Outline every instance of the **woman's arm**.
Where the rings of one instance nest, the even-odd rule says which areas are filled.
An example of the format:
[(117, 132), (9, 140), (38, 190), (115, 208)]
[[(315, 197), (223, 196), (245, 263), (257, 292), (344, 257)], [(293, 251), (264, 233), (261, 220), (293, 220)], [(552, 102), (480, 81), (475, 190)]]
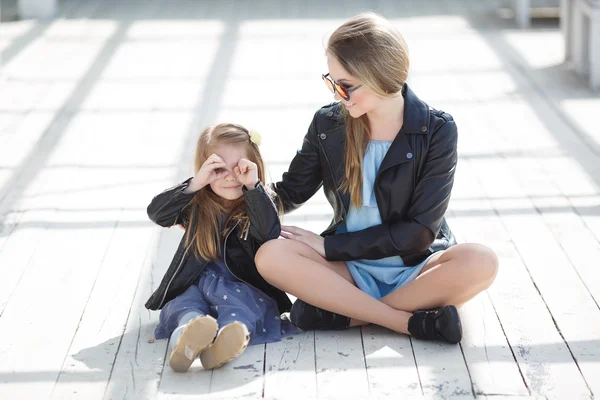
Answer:
[(248, 190), (244, 188), (244, 197), (248, 210), (248, 214), (250, 221), (249, 233), (260, 245), (269, 240), (278, 238), (281, 231), (281, 227), (277, 209), (273, 201), (263, 186), (259, 181), (254, 188)]
[(312, 197), (322, 186), (323, 180), (321, 173), (319, 145), (316, 141), (317, 133), (317, 118), (320, 111), (317, 111), (309, 128), (307, 133), (304, 138), (302, 146), (297, 152), (289, 166), (288, 171), (283, 174), (282, 180), (270, 186), (277, 195), (282, 203), (284, 212), (287, 213), (296, 209)]
[(457, 131), (455, 122), (451, 119), (446, 122), (433, 134), (427, 156), (423, 165), (422, 173), (417, 183), (413, 196), (412, 204), (407, 212), (408, 220), (385, 223), (354, 232), (333, 235), (326, 237), (324, 243), (326, 258), (331, 261), (345, 261), (359, 259), (378, 259), (392, 256), (424, 253), (432, 244), (440, 228), (450, 200), (457, 160)]
[(188, 193), (186, 191), (192, 178), (190, 178), (185, 181), (175, 186), (164, 191), (153, 198), (147, 208), (147, 212), (150, 219), (157, 224), (164, 227), (168, 227), (181, 224), (187, 224), (188, 220), (187, 214), (185, 210), (194, 196), (196, 192), (192, 191)]

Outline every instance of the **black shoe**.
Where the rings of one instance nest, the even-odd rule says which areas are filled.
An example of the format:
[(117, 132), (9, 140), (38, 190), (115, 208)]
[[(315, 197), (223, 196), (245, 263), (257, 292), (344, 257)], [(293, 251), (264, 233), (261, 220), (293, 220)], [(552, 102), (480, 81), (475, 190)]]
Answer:
[(350, 322), (350, 318), (339, 314), (318, 308), (299, 299), (297, 299), (291, 309), (289, 319), (295, 326), (304, 331), (313, 330), (339, 330), (348, 329)]
[(462, 338), (462, 328), (460, 318), (456, 306), (449, 305), (436, 310), (420, 310), (413, 313), (408, 322), (408, 329), (411, 335), (417, 339), (430, 340), (439, 340), (454, 344), (458, 343)]

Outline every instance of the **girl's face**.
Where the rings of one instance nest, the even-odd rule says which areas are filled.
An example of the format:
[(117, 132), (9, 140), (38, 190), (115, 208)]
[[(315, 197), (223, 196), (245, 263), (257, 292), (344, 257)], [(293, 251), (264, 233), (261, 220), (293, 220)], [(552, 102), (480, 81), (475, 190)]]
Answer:
[[(213, 152), (221, 157), (227, 166), (223, 168), (229, 173), (224, 177), (222, 177), (209, 184), (214, 193), (220, 197), (229, 200), (235, 200), (239, 198), (243, 195), (242, 188), (243, 185), (237, 179), (233, 171), (234, 167), (236, 167), (242, 158), (248, 159), (245, 148), (241, 145), (221, 144), (215, 148)], [(221, 167), (214, 172), (221, 172)]]
[[(340, 101), (347, 109), (349, 113), (353, 118), (357, 118), (375, 109), (383, 99), (365, 85), (364, 85), (351, 93), (349, 101), (342, 99), (337, 92), (334, 95), (334, 99)], [(349, 89), (351, 89), (363, 83), (346, 71), (336, 57), (328, 53), (327, 56), (327, 63), (330, 76), (336, 83)]]

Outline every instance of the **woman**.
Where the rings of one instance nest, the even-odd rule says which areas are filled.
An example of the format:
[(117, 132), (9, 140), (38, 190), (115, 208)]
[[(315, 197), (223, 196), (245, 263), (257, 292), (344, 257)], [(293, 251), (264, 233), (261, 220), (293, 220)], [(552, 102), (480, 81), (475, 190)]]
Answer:
[(283, 177), (273, 188), (281, 199), (286, 212), (296, 208), (313, 196), (322, 185), (334, 212), (332, 224), (321, 236), (296, 227), (282, 227), (282, 234), (287, 240), (272, 240), (263, 245), (257, 253), (256, 262), (260, 274), (271, 284), (299, 298), (291, 310), (291, 320), (302, 329), (340, 329), (367, 323), (374, 323), (420, 339), (435, 339), (457, 344), (463, 336), (457, 308), (490, 286), (497, 274), (498, 262), (496, 255), (488, 248), (477, 244), (457, 244), (444, 218), (450, 198), (457, 158), (457, 130), (451, 115), (432, 108), (418, 98), (406, 84), (409, 66), (408, 49), (402, 37), (387, 20), (373, 13), (363, 13), (342, 24), (329, 39), (326, 53), (329, 72), (322, 77), (338, 102), (322, 108), (316, 113), (301, 148)]

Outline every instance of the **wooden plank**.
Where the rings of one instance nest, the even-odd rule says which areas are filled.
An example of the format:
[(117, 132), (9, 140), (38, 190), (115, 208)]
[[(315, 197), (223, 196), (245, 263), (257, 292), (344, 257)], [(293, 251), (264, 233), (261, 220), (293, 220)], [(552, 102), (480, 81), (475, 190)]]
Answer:
[[(33, 397), (44, 398), (50, 394), (78, 323), (87, 298), (114, 227), (110, 224), (96, 229), (90, 229), (85, 225), (63, 228), (80, 218), (92, 221), (105, 219), (114, 220), (115, 213), (90, 211), (79, 214), (67, 211), (75, 206), (75, 196), (68, 196), (81, 182), (77, 168), (52, 174), (63, 178), (52, 189), (62, 193), (59, 197), (62, 205), (57, 206), (57, 211), (50, 215), (50, 220), (41, 224), (48, 228), (31, 262), (13, 292), (0, 320), (2, 343), (0, 349), (7, 361), (2, 365), (4, 380), (11, 380), (10, 384), (2, 385), (3, 397), (11, 398), (18, 397), (22, 391)], [(23, 352), (36, 353), (36, 363), (32, 364), (29, 357), (22, 357)], [(31, 314), (28, 325), (23, 325), (23, 317)], [(12, 329), (11, 327), (23, 326), (23, 329)]]
[[(529, 394), (495, 309), (486, 290), (462, 307), (460, 311), (464, 335), (461, 345), (476, 395), (490, 394), (525, 395)], [(488, 202), (482, 199), (479, 182), (468, 162), (461, 159), (455, 181), (452, 204), (447, 216), (450, 225), (459, 243), (469, 242), (468, 238), (476, 237), (478, 242), (495, 248), (511, 240), (503, 230)], [(461, 132), (472, 131), (468, 121), (461, 125)], [(468, 216), (470, 209), (482, 210), (475, 215)], [(455, 209), (461, 216), (456, 216)]]
[[(524, 239), (522, 243), (523, 249), (517, 245), (527, 264), (551, 311), (562, 334), (575, 358), (582, 373), (593, 393), (600, 392), (600, 385), (594, 377), (600, 375), (600, 346), (597, 342), (600, 325), (600, 310), (585, 282), (571, 262), (560, 243), (552, 233), (552, 225), (548, 225), (548, 218), (558, 223), (562, 220), (554, 215), (554, 209), (564, 207), (567, 211), (562, 214), (578, 223), (578, 216), (570, 206), (567, 199), (562, 196), (557, 187), (546, 175), (535, 157), (524, 155), (511, 163), (520, 184), (529, 199), (531, 205), (541, 212), (539, 218), (529, 223), (529, 230), (544, 246), (543, 254), (535, 254)], [(598, 284), (598, 273), (588, 273), (592, 284)], [(588, 254), (599, 248), (598, 242), (592, 242)], [(554, 225), (554, 230), (569, 229), (573, 224), (558, 226)], [(586, 233), (586, 228), (578, 231), (568, 231), (572, 235)], [(586, 315), (585, 319), (580, 318), (581, 314)]]
[[(498, 282), (489, 290), (494, 300), (494, 293), (500, 293), (500, 297), (493, 302), (504, 324), (504, 328), (519, 362), (527, 383), (534, 393), (546, 395), (560, 395), (568, 393), (577, 393), (577, 395), (588, 395), (589, 391), (578, 370), (565, 344), (547, 310), (548, 304), (536, 294), (537, 290), (528, 284), (524, 287), (527, 281), (531, 282), (530, 269), (526, 269), (520, 260), (522, 244), (531, 235), (530, 224), (537, 216), (525, 215), (511, 216), (509, 209), (514, 208), (528, 210), (527, 206), (523, 204), (523, 200), (512, 200), (508, 201), (492, 200), (494, 207), (498, 212), (501, 220), (517, 247), (503, 249), (501, 259), (502, 271), (497, 278)], [(503, 173), (507, 168), (503, 161), (487, 160), (477, 162), (473, 168), (477, 173), (489, 196), (494, 197), (512, 196), (518, 199), (522, 198), (522, 192), (515, 185), (514, 176)], [(516, 319), (515, 311), (524, 309), (527, 304), (527, 316), (520, 320)], [(528, 243), (534, 249), (539, 249), (539, 245)], [(536, 288), (541, 287), (535, 276)], [(528, 266), (532, 260), (525, 258)], [(517, 299), (525, 304), (515, 304)], [(522, 230), (525, 225), (528, 230)]]
[[(21, 118), (16, 119), (15, 124), (7, 128), (0, 136), (4, 138), (0, 147), (0, 199), (4, 198), (12, 190), (14, 185), (10, 185), (11, 179), (18, 171), (28, 154), (34, 148), (54, 117), (54, 112), (28, 112)], [(65, 126), (64, 118), (55, 122), (55, 126)], [(0, 204), (0, 215), (4, 212), (8, 212), (7, 207)]]
[[(117, 352), (122, 341), (123, 329), (127, 319), (146, 256), (153, 253), (152, 246), (156, 239), (152, 240), (152, 236), (157, 236), (149, 223), (145, 225), (128, 226), (127, 221), (138, 221), (141, 216), (145, 216), (144, 211), (129, 211), (121, 214), (99, 272), (94, 284), (77, 330), (62, 366), (52, 397), (58, 399), (74, 396), (87, 399), (102, 399), (110, 376)], [(181, 235), (175, 235), (175, 241)]]
[(464, 336), (461, 345), (473, 384), (475, 394), (496, 394), (517, 395), (521, 396), (529, 394), (496, 314), (487, 292), (482, 292), (471, 301), (467, 303), (461, 308), (461, 312)]
[(474, 398), (481, 400), (534, 400), (545, 400), (548, 399), (544, 396), (521, 396), (501, 395), (479, 395)]
[[(494, 394), (504, 394), (514, 396), (521, 396), (528, 395), (529, 391), (524, 383), (522, 375), (495, 309), (486, 291), (481, 293), (461, 308), (461, 315), (463, 330), (463, 338), (461, 345), (476, 395)], [(467, 237), (478, 237), (477, 241), (494, 249), (502, 246), (503, 240), (499, 238), (496, 219), (492, 209), (483, 215), (454, 217), (451, 211), (449, 217), (449, 223), (460, 244), (468, 242)], [(478, 210), (485, 210), (486, 202), (482, 200), (465, 201), (464, 207), (467, 211), (471, 206)], [(465, 183), (469, 183), (470, 179), (474, 179), (471, 168), (462, 168), (460, 174)], [(456, 192), (460, 196), (465, 194), (460, 189)], [(473, 185), (469, 184), (471, 193)], [(484, 229), (479, 228), (483, 224)]]
[(422, 394), (421, 385), (414, 357), (410, 338), (406, 335), (402, 335), (385, 328), (370, 324), (361, 328), (370, 393), (372, 398), (398, 398), (398, 396), (413, 396)]
[[(495, 309), (486, 291), (481, 293), (462, 307), (460, 311), (463, 329), (463, 338), (461, 345), (476, 395), (493, 394), (502, 394), (523, 396), (529, 393), (504, 332)], [(459, 201), (459, 204), (467, 203), (463, 206), (467, 210), (472, 207), (478, 210), (484, 210), (488, 211), (484, 215), (455, 217), (454, 212), (450, 211), (448, 221), (459, 243), (466, 243), (470, 237), (477, 237), (478, 242), (497, 249), (497, 242), (502, 243), (502, 238), (498, 237), (498, 226), (493, 210), (487, 210), (485, 200), (473, 200), (471, 201)], [(464, 166), (464, 161), (460, 160), (461, 169), (456, 180), (465, 185), (458, 184), (456, 194), (462, 198), (468, 198), (467, 193), (476, 198), (477, 194), (472, 190), (478, 183), (473, 181), (472, 169)], [(510, 239), (505, 235), (505, 241)], [(468, 190), (462, 190), (463, 186)], [(484, 229), (479, 228), (483, 225)]]
[[(581, 379), (566, 347), (555, 327), (546, 307), (539, 295), (515, 247), (509, 240), (503, 241), (487, 242), (496, 252), (500, 259), (500, 269), (495, 283), (488, 290), (505, 332), (526, 382), (531, 390), (541, 395), (559, 392), (564, 393), (570, 390), (579, 390), (579, 393), (585, 393), (585, 384)], [(503, 221), (493, 214), (486, 217), (476, 214), (469, 229), (463, 231), (467, 240), (474, 240), (489, 231), (504, 231)], [(481, 210), (480, 204), (485, 204), (484, 209), (493, 209), (491, 204), (485, 198), (465, 205), (471, 212)], [(483, 170), (480, 162), (475, 168), (471, 162), (462, 161), (462, 169), (473, 171), (482, 171), (482, 176), (486, 176), (493, 181), (494, 177), (486, 174), (488, 170)], [(476, 179), (472, 185), (481, 187)], [(569, 376), (569, 381), (563, 379), (564, 376)], [(494, 374), (494, 378), (503, 378)], [(511, 195), (505, 191), (505, 195)]]
[[(513, 217), (506, 217), (507, 227), (512, 233), (518, 248), (523, 257), (553, 316), (577, 363), (586, 382), (594, 393), (600, 392), (600, 385), (594, 377), (600, 376), (600, 344), (597, 340), (600, 329), (600, 311), (590, 292), (557, 240), (545, 218), (545, 214), (553, 214), (553, 209), (569, 203), (567, 199), (563, 197), (558, 188), (548, 177), (538, 161), (540, 154), (533, 155), (523, 154), (518, 150), (521, 155), (508, 163), (527, 198), (523, 203), (525, 207), (535, 208), (542, 212), (529, 220), (527, 238), (519, 232)], [(578, 221), (578, 215), (568, 206), (566, 213)], [(523, 122), (525, 128), (532, 123), (526, 118)], [(543, 244), (544, 252), (538, 252), (539, 244)], [(579, 175), (584, 175), (583, 171), (573, 168)], [(594, 248), (598, 251), (600, 246), (596, 241)], [(570, 226), (561, 226), (560, 229), (568, 229)], [(598, 282), (597, 275), (591, 282)], [(553, 197), (558, 197), (557, 201), (553, 201)], [(582, 229), (579, 233), (583, 233), (586, 229)], [(572, 236), (578, 232), (570, 232)]]
[(8, 215), (3, 223), (3, 233), (2, 248), (0, 248), (0, 285), (0, 316), (2, 315), (9, 300), (18, 283), (30, 264), (38, 244), (44, 235), (46, 228), (46, 224), (38, 224), (37, 222), (48, 218), (55, 211), (33, 211), (21, 212), (16, 215)]
[(369, 385), (364, 357), (363, 345), (360, 328), (354, 328), (344, 331), (315, 331), (315, 341), (317, 390), (319, 398), (365, 398), (369, 396)]
[(472, 385), (462, 352), (460, 345), (452, 345), (435, 341), (416, 340), (411, 338), (414, 354), (423, 392), (425, 396), (441, 397), (473, 397)]
[(217, 395), (221, 398), (234, 398), (241, 397), (258, 398), (262, 397), (264, 382), (264, 377), (265, 345), (249, 346), (241, 356), (223, 367), (213, 371), (210, 386), (210, 394)]
[(308, 399), (317, 398), (317, 386), (315, 366), (315, 334), (312, 330), (285, 337), (282, 341), (266, 345), (264, 398), (283, 399), (292, 394), (302, 394), (302, 397)]
[(144, 309), (144, 304), (158, 284), (169, 264), (181, 236), (181, 232), (166, 230), (161, 230), (156, 253), (149, 252), (138, 281), (134, 299), (130, 306), (127, 323), (121, 337), (115, 337), (116, 342), (120, 342), (103, 399), (155, 398), (157, 394), (167, 349), (167, 340), (158, 340), (153, 343), (148, 343), (149, 339), (154, 337), (154, 329), (158, 320), (158, 313)]

